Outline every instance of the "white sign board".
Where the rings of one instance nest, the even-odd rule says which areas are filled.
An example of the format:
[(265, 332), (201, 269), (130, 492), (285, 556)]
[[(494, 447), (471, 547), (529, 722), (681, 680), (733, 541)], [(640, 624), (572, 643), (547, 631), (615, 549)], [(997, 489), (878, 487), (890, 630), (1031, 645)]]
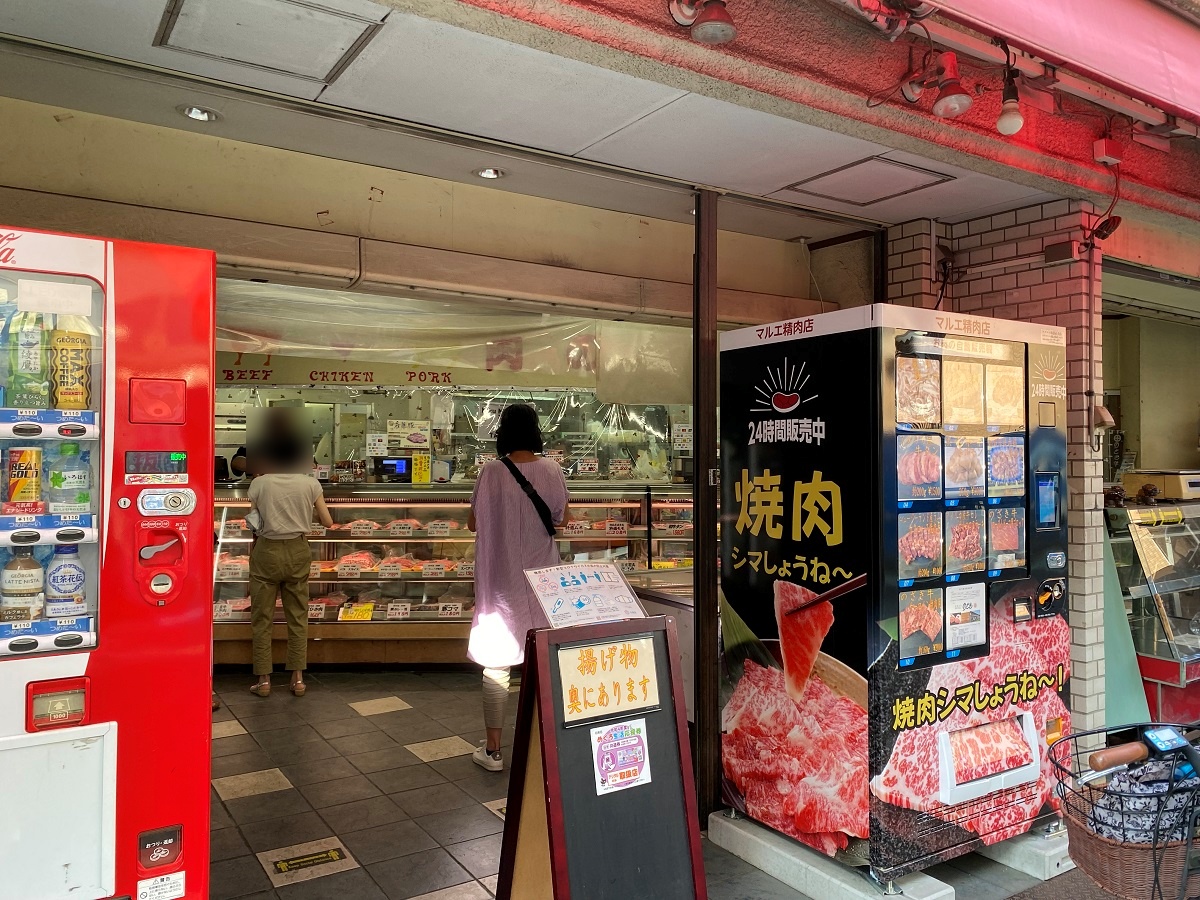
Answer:
[(572, 564), (525, 571), (526, 576), (543, 608), (552, 627), (557, 628), (646, 617), (633, 592), (616, 564), (595, 562)]

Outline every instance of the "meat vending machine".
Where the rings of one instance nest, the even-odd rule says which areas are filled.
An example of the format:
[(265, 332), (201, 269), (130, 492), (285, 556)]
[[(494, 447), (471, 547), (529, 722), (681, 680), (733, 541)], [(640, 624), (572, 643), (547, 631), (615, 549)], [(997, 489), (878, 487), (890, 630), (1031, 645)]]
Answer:
[(727, 803), (784, 834), (886, 881), (1023, 832), (1055, 808), (1049, 744), (1069, 731), (1070, 632), (1067, 624), (1066, 417), (1065, 331), (1059, 328), (878, 304), (730, 332), (721, 343), (723, 785)]
[(214, 355), (214, 255), (205, 251), (0, 228), (0, 385), (0, 444), (4, 471), (0, 527), (0, 766), (4, 812), (0, 817), (0, 898), (11, 900), (97, 900), (110, 897), (161, 900), (208, 897), (209, 753), (210, 749), (212, 368)]

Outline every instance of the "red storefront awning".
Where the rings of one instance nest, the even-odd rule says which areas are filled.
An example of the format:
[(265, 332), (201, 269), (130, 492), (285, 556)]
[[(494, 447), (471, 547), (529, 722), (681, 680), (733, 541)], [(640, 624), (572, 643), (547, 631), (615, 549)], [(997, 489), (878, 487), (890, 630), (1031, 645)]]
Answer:
[(941, 14), (990, 36), (1005, 37), (1011, 45), (1194, 122), (1200, 122), (1200, 27), (1150, 0), (934, 0)]

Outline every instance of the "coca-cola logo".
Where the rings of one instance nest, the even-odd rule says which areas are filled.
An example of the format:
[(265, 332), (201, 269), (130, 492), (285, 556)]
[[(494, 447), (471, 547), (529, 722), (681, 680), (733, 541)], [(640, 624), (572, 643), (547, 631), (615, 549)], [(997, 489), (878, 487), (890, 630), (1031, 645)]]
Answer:
[(0, 265), (15, 265), (17, 261), (16, 258), (16, 248), (12, 245), (20, 239), (20, 235), (14, 232), (0, 233)]

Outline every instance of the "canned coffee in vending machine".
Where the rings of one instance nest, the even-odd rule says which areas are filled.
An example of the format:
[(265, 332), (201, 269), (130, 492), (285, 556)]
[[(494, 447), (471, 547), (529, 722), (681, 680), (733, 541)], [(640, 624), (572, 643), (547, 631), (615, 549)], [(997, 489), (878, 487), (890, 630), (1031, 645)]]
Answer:
[(5, 779), (0, 897), (74, 900), (206, 898), (208, 887), (211, 607), (211, 481), (207, 461), (213, 458), (214, 255), (207, 251), (0, 228), (0, 286), (3, 348), (9, 373), (6, 407), (0, 399), (0, 442), (5, 480), (0, 502), (0, 772), (54, 774)]

